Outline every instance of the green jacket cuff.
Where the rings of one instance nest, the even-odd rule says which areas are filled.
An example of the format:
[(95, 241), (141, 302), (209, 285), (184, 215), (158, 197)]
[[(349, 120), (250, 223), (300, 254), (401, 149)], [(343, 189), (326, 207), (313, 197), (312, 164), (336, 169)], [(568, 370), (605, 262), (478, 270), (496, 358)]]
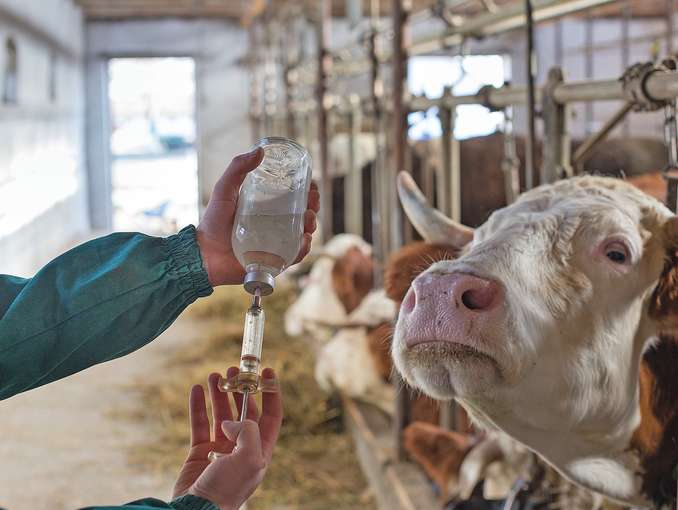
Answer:
[(193, 299), (210, 295), (213, 291), (208, 279), (208, 275), (203, 263), (196, 237), (196, 230), (193, 225), (189, 225), (177, 233), (164, 239), (166, 248), (169, 252), (170, 266), (170, 271), (179, 275), (182, 288), (188, 291), (193, 295)]
[(171, 503), (172, 508), (179, 510), (219, 510), (219, 508), (213, 503), (207, 500), (190, 494), (187, 494), (174, 499)]

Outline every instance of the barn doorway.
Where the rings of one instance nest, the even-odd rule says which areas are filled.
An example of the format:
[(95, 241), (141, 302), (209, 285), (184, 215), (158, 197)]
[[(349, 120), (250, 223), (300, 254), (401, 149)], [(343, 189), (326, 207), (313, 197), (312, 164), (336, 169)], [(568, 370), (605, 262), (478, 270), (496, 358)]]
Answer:
[(109, 85), (108, 92), (111, 124), (110, 137), (113, 224), (114, 230), (137, 231), (158, 235), (176, 232), (183, 225), (197, 223), (199, 210), (198, 163), (196, 147), (195, 88), (195, 64), (193, 58), (112, 58), (108, 64)]

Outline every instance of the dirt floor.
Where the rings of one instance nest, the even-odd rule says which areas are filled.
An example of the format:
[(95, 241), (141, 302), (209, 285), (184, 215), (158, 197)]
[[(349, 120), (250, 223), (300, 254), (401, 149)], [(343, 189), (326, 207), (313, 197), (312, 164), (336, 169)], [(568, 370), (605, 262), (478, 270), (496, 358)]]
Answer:
[[(185, 401), (191, 384), (207, 376), (207, 368), (225, 368), (223, 358), (196, 361), (195, 356), (209, 355), (214, 346), (214, 331), (237, 336), (240, 323), (226, 322), (203, 310), (200, 314), (186, 313), (158, 339), (131, 356), (101, 365), (61, 381), (12, 398), (0, 404), (0, 506), (12, 510), (46, 508), (57, 510), (104, 504), (116, 505), (149, 496), (168, 500), (178, 464), (186, 451), (183, 443), (186, 432)], [(249, 508), (320, 510), (326, 508), (373, 508), (372, 499), (357, 465), (349, 437), (335, 431), (337, 420), (330, 424), (317, 421), (326, 411), (324, 402), (313, 402), (312, 408), (294, 407), (295, 394), (288, 390), (287, 400), (291, 418), (286, 422), (277, 458), (278, 464)], [(305, 385), (312, 385), (312, 368), (306, 374)], [(294, 358), (300, 347), (291, 345), (288, 353)], [(317, 388), (313, 388), (312, 398), (318, 397)], [(303, 416), (309, 416), (310, 422), (303, 424)], [(238, 348), (233, 345), (227, 350), (236, 352)]]

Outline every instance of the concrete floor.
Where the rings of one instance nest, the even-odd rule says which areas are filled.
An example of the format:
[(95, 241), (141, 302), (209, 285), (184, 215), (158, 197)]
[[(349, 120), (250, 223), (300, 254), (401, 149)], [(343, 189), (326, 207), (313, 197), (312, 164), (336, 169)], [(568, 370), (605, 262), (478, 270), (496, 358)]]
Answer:
[(14, 397), (0, 404), (0, 506), (12, 510), (32, 509), (69, 510), (91, 505), (119, 505), (144, 497), (170, 498), (173, 481), (172, 476), (144, 472), (128, 464), (126, 454), (131, 444), (137, 444), (146, 432), (143, 427), (111, 415), (117, 411), (128, 408), (133, 397), (124, 387), (149, 370), (159, 369), (166, 356), (177, 346), (193, 342), (209, 328), (209, 324), (200, 325), (188, 318), (180, 317), (174, 325), (151, 344), (124, 358), (100, 365), (55, 383)]

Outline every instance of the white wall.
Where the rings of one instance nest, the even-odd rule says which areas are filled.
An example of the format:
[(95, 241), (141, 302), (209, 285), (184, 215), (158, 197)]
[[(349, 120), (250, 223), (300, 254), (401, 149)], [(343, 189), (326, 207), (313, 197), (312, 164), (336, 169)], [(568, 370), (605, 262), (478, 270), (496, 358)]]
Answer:
[[(84, 87), (82, 57), (83, 25), (81, 13), (70, 0), (41, 0), (38, 10), (34, 1), (14, 0), (0, 0), (0, 87), (5, 67), (5, 44), (10, 37), (16, 42), (18, 58), (18, 101), (16, 105), (0, 105), (0, 273), (29, 274), (69, 243), (88, 229), (84, 156)], [(50, 61), (54, 56), (56, 64), (56, 99), (52, 102), (49, 92)]]
[(252, 143), (249, 116), (249, 71), (239, 63), (247, 51), (247, 32), (236, 22), (209, 20), (185, 20), (159, 19), (118, 22), (94, 22), (87, 25), (86, 38), (89, 115), (88, 122), (88, 137), (90, 174), (92, 178), (93, 218), (96, 227), (105, 227), (110, 198), (110, 181), (107, 167), (108, 135), (105, 114), (107, 107), (105, 94), (106, 78), (106, 63), (109, 58), (119, 56), (190, 56), (196, 59), (196, 86), (198, 129), (198, 158), (201, 205), (206, 204), (214, 184), (234, 155), (247, 150)]

